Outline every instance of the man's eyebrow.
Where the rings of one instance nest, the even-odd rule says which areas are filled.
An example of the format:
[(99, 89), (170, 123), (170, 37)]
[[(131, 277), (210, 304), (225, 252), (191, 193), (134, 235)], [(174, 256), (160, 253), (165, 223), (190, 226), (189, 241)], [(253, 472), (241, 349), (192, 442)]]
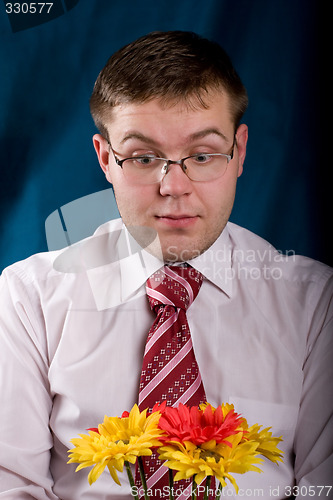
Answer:
[(134, 131), (126, 134), (123, 139), (122, 139), (120, 144), (124, 144), (125, 143), (129, 140), (134, 139), (140, 140), (142, 142), (149, 143), (154, 145), (157, 144), (157, 141), (139, 132)]
[(209, 135), (216, 135), (222, 138), (223, 140), (228, 141), (228, 139), (219, 129), (215, 128), (207, 128), (194, 133), (189, 136), (188, 139), (189, 142), (207, 137)]
[[(216, 135), (220, 137), (225, 141), (228, 142), (228, 138), (219, 129), (215, 128), (208, 128), (201, 130), (190, 135), (186, 140), (187, 143), (189, 143), (199, 139), (202, 139), (210, 135)], [(143, 134), (137, 131), (133, 131), (127, 133), (122, 140), (120, 144), (125, 144), (128, 140), (135, 139), (145, 143), (148, 143), (154, 145), (159, 145), (158, 141), (154, 140), (154, 139)]]

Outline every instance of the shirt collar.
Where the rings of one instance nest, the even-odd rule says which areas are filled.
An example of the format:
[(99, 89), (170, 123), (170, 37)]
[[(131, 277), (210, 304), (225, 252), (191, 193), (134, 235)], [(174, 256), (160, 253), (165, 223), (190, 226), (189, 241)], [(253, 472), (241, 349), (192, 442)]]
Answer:
[(163, 260), (159, 259), (144, 249), (141, 249), (127, 258), (120, 261), (121, 278), (122, 286), (122, 298), (124, 301), (129, 299), (133, 296), (137, 296), (137, 292), (146, 282), (149, 277), (159, 269), (164, 266)]
[(190, 265), (202, 273), (204, 277), (221, 289), (228, 297), (232, 297), (232, 246), (227, 224), (222, 232), (215, 242), (202, 254), (188, 262)]
[[(120, 220), (112, 221), (100, 227), (95, 233), (94, 237), (100, 237), (102, 248), (100, 250), (102, 254), (106, 255), (109, 262), (87, 270), (88, 277), (97, 308), (101, 310), (117, 306), (124, 302), (138, 297), (145, 294), (145, 288), (142, 286), (150, 276), (164, 265), (162, 260), (155, 257), (140, 246)], [(104, 247), (108, 247), (107, 252)]]
[[(202, 254), (195, 258), (186, 262), (204, 275), (204, 277), (222, 290), (228, 297), (232, 297), (232, 274), (231, 263), (232, 247), (228, 227), (227, 225), (212, 246)], [(146, 281), (150, 276), (164, 265), (163, 261), (155, 257), (144, 249), (133, 254), (128, 259), (120, 260), (122, 281), (122, 295), (124, 301), (130, 298)], [(129, 239), (133, 238), (129, 235)]]
[[(163, 260), (154, 256), (138, 244), (128, 231), (124, 224), (117, 224), (113, 221), (103, 226), (94, 235), (99, 236), (104, 233), (109, 233), (112, 240), (112, 251), (114, 255), (113, 262), (87, 270), (88, 276), (98, 310), (112, 307), (145, 294), (144, 284), (149, 277), (164, 265)], [(202, 273), (204, 277), (222, 290), (227, 296), (231, 297), (232, 291), (231, 268), (231, 246), (229, 232), (227, 226), (209, 249), (197, 257), (188, 261), (190, 265)]]

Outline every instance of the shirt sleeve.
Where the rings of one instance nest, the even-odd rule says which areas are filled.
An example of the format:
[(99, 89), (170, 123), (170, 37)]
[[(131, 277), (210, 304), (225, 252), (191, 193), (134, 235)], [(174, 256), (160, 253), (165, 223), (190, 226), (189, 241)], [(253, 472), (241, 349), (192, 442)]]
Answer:
[(24, 283), (23, 276), (19, 276), (9, 267), (0, 278), (0, 398), (1, 402), (0, 421), (0, 498), (22, 500), (34, 498), (42, 500), (58, 498), (52, 492), (52, 479), (49, 468), (52, 437), (49, 427), (49, 417), (52, 405), (48, 384), (48, 365), (46, 339), (43, 323), (42, 311), (38, 294), (32, 283)]
[(333, 305), (332, 294), (333, 282), (331, 278), (322, 289), (322, 293), (318, 294), (318, 288), (313, 294), (312, 304), (308, 304), (305, 312), (308, 316), (309, 328), (308, 347), (303, 368), (304, 380), (298, 422), (296, 430), (294, 446), (295, 454), (295, 469), (296, 485), (293, 491), (301, 499), (322, 498), (333, 498), (332, 474), (333, 468), (333, 420), (332, 416), (333, 386)]

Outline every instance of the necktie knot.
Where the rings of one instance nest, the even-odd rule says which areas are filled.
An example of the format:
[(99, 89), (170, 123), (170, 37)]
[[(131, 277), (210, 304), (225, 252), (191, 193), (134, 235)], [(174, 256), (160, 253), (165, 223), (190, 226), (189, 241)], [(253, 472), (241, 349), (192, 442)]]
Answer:
[(146, 288), (149, 301), (151, 308), (155, 310), (162, 305), (168, 305), (185, 310), (190, 306), (196, 297), (200, 289), (203, 279), (202, 274), (192, 267), (165, 266), (152, 275), (147, 281)]

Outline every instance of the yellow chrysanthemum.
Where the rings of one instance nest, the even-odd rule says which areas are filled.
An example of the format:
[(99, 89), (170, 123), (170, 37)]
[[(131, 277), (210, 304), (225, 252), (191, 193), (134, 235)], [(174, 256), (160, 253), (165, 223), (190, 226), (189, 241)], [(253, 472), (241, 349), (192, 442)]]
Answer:
[(187, 442), (183, 445), (179, 443), (175, 443), (168, 446), (164, 446), (159, 449), (160, 453), (159, 459), (166, 460), (165, 465), (174, 470), (178, 471), (175, 476), (175, 481), (188, 478), (194, 476), (195, 482), (199, 485), (206, 476), (215, 476), (225, 488), (226, 484), (226, 479), (228, 479), (238, 493), (238, 488), (237, 484), (231, 473), (235, 472), (240, 473), (244, 473), (251, 470), (261, 472), (254, 464), (260, 464), (263, 460), (256, 456), (256, 443), (244, 443), (240, 444), (241, 434), (233, 436), (229, 439), (234, 441), (232, 448), (224, 444), (218, 445), (213, 441), (204, 444), (199, 447)]
[(105, 416), (104, 422), (98, 426), (98, 432), (90, 430), (88, 435), (80, 434), (80, 438), (76, 438), (71, 440), (75, 447), (69, 451), (69, 455), (70, 459), (68, 463), (80, 463), (76, 470), (77, 471), (87, 467), (94, 466), (88, 476), (89, 485), (97, 480), (107, 466), (112, 477), (117, 484), (120, 484), (117, 474), (117, 470), (122, 473), (125, 461), (134, 464), (138, 456), (150, 456), (152, 453), (152, 447), (156, 447), (161, 445), (159, 438), (163, 433), (158, 427), (158, 423), (160, 416), (160, 412), (156, 411), (147, 416), (147, 410), (140, 412), (138, 406), (134, 405), (128, 416), (122, 418)]
[(282, 460), (282, 452), (277, 448), (278, 444), (282, 441), (282, 437), (274, 437), (270, 431), (271, 427), (260, 430), (262, 426), (256, 424), (247, 429), (247, 432), (244, 438), (248, 441), (258, 442), (257, 452), (271, 461), (275, 463)]

